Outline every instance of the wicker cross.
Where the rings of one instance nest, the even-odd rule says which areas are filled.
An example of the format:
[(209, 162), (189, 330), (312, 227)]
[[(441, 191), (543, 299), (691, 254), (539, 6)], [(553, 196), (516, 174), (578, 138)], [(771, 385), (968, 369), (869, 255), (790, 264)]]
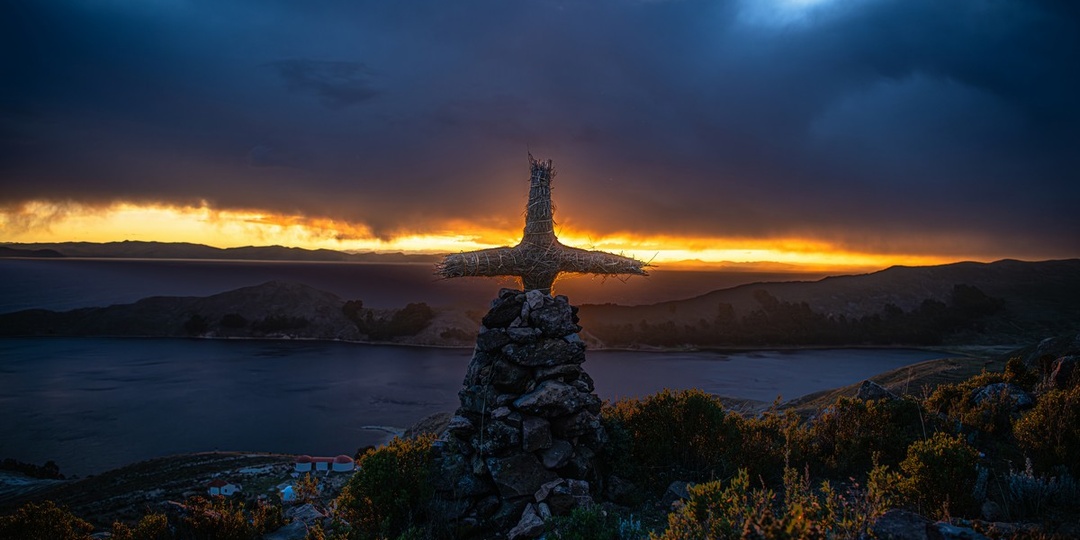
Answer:
[(551, 196), (551, 181), (555, 174), (551, 160), (539, 161), (530, 156), (530, 187), (523, 238), (515, 247), (503, 247), (449, 255), (435, 268), (438, 274), (446, 278), (474, 276), (492, 277), (499, 276), (520, 276), (525, 290), (537, 289), (548, 295), (558, 275), (563, 272), (605, 275), (648, 275), (643, 268), (646, 264), (635, 259), (599, 251), (591, 251), (565, 246), (559, 242), (554, 232), (553, 211)]

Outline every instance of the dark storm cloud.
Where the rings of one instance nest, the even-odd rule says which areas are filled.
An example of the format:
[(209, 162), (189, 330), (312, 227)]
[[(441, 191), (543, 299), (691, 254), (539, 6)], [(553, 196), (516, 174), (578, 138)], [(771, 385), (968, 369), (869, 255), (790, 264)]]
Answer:
[(370, 70), (361, 62), (322, 61), (299, 59), (278, 60), (270, 64), (287, 83), (290, 88), (301, 91), (309, 91), (315, 93), (323, 104), (332, 109), (337, 109), (364, 102), (378, 95), (378, 91), (373, 88), (369, 80)]
[(0, 205), (38, 198), (84, 201), (208, 201), (220, 207), (254, 208), (358, 220), (385, 237), (453, 218), (489, 225), (518, 224), (524, 191), (526, 151), (556, 159), (558, 219), (573, 228), (653, 234), (762, 237), (808, 235), (859, 249), (1042, 257), (1078, 255), (1080, 219), (1069, 203), (1080, 198), (1080, 105), (1080, 25), (1072, 3), (1044, 1), (946, 2), (927, 0), (795, 3), (784, 0), (708, 1), (345, 2), (30, 2), (4, 8), (2, 64), (11, 75), (0, 89)]

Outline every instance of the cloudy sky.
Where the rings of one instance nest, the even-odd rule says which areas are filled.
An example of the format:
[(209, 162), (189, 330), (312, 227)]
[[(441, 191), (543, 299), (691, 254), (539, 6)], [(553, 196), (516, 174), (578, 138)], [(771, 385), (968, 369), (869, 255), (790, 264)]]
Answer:
[(605, 247), (678, 245), (686, 253), (723, 247), (951, 258), (1056, 258), (1080, 256), (1080, 12), (1074, 2), (999, 0), (681, 0), (299, 1), (251, 0), (29, 0), (0, 7), (0, 241), (101, 239), (86, 228), (100, 227), (118, 238), (153, 240), (123, 222), (121, 215), (171, 215), (163, 230), (187, 230), (181, 221), (239, 220), (233, 237), (204, 238), (207, 243), (242, 245), (279, 237), (245, 237), (240, 231), (292, 226), (295, 244), (342, 248), (412, 238), (469, 238), (469, 246), (509, 242), (520, 229), (527, 188), (527, 153), (556, 161), (556, 217), (566, 234)]

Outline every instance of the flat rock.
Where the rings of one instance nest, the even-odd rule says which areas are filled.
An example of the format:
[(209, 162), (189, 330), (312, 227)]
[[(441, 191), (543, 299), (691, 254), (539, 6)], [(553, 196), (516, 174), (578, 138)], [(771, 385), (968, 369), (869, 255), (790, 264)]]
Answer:
[(870, 380), (865, 380), (860, 386), (855, 397), (860, 400), (866, 401), (884, 399), (889, 400), (898, 399), (897, 396), (882, 386)]
[(548, 448), (539, 453), (543, 466), (549, 469), (557, 469), (562, 467), (569, 462), (574, 453), (574, 448), (569, 442), (561, 439), (555, 439)]
[(518, 497), (533, 496), (540, 486), (558, 478), (555, 473), (545, 468), (533, 454), (516, 454), (503, 458), (487, 458), (486, 463), (496, 487), (504, 500)]
[(527, 414), (545, 417), (552, 417), (565, 416), (577, 412), (582, 406), (581, 394), (576, 388), (558, 380), (548, 380), (540, 383), (533, 391), (518, 398), (513, 404), (515, 408)]
[(562, 339), (544, 339), (533, 343), (510, 343), (503, 347), (503, 354), (512, 361), (520, 365), (532, 367), (548, 367), (563, 364), (582, 364), (585, 360), (585, 350), (582, 344), (568, 342)]
[(927, 532), (930, 521), (916, 513), (900, 509), (890, 509), (878, 518), (871, 527), (871, 532), (874, 538), (881, 540), (929, 540)]
[(546, 419), (534, 416), (526, 416), (522, 422), (522, 449), (527, 452), (532, 452), (551, 447), (552, 443), (552, 436), (550, 427), (550, 423)]
[(537, 513), (535, 505), (530, 503), (524, 511), (521, 518), (518, 522), (508, 533), (509, 540), (538, 538), (544, 530), (544, 521)]

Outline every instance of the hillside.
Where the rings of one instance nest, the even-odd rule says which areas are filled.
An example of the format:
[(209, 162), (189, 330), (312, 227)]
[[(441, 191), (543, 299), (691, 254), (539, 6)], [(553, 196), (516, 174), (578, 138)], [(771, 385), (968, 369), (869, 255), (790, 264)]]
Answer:
[(200, 244), (132, 241), (103, 243), (79, 242), (45, 243), (0, 243), (0, 256), (17, 257), (55, 257), (59, 256), (83, 258), (185, 259), (244, 260), (277, 261), (322, 261), (394, 263), (399, 262), (435, 262), (440, 257), (432, 255), (411, 255), (400, 253), (365, 253), (357, 254), (325, 249), (312, 250), (279, 246), (250, 246), (231, 248), (218, 248)]
[(447, 329), (474, 328), (477, 324), (456, 311), (432, 309), (423, 304), (414, 304), (400, 310), (372, 310), (353, 302), (352, 319), (345, 312), (346, 301), (331, 293), (296, 283), (272, 281), (260, 285), (238, 289), (206, 297), (149, 297), (133, 303), (59, 312), (37, 309), (0, 315), (0, 336), (107, 336), (162, 337), (265, 338), (285, 338), (388, 342), (430, 345), (463, 345), (471, 342), (472, 336), (461, 331), (443, 337)]
[[(710, 344), (817, 344), (877, 342), (873, 339), (856, 339), (862, 334), (890, 324), (899, 331), (917, 334), (928, 329), (915, 326), (934, 323), (935, 316), (963, 319), (946, 335), (939, 335), (940, 340), (920, 341), (927, 336), (912, 335), (892, 342), (923, 343), (960, 343), (972, 340), (979, 342), (1018, 343), (1035, 336), (1054, 334), (1074, 329), (1080, 319), (1080, 259), (1056, 261), (1028, 262), (1005, 260), (992, 263), (965, 262), (931, 267), (895, 267), (869, 274), (826, 278), (815, 282), (756, 283), (712, 292), (694, 298), (641, 306), (583, 305), (580, 312), (583, 325), (602, 343), (627, 345), (628, 332), (647, 340), (638, 344), (676, 345), (680, 334), (695, 344), (699, 336), (734, 334)], [(658, 332), (677, 339), (675, 343), (651, 343), (646, 335)], [(763, 328), (782, 329), (794, 340), (766, 331), (759, 340), (748, 339)], [(799, 336), (815, 336), (822, 341), (799, 340)], [(940, 324), (928, 330), (944, 330)]]
[[(642, 306), (582, 305), (579, 312), (584, 338), (594, 347), (752, 347), (876, 345), (990, 345), (1013, 344), (1080, 329), (1080, 260), (1036, 262), (1002, 261), (988, 264), (968, 263), (916, 268), (897, 267), (866, 275), (833, 277), (814, 282), (757, 283), (716, 291), (694, 298)], [(348, 302), (333, 294), (304, 285), (275, 281), (205, 297), (148, 297), (131, 304), (56, 312), (37, 309), (0, 315), (0, 336), (55, 336), (238, 337), (325, 339), (445, 346), (473, 345), (479, 323), (476, 315), (453, 309), (433, 309), (421, 303), (390, 310), (369, 310), (358, 300)]]

